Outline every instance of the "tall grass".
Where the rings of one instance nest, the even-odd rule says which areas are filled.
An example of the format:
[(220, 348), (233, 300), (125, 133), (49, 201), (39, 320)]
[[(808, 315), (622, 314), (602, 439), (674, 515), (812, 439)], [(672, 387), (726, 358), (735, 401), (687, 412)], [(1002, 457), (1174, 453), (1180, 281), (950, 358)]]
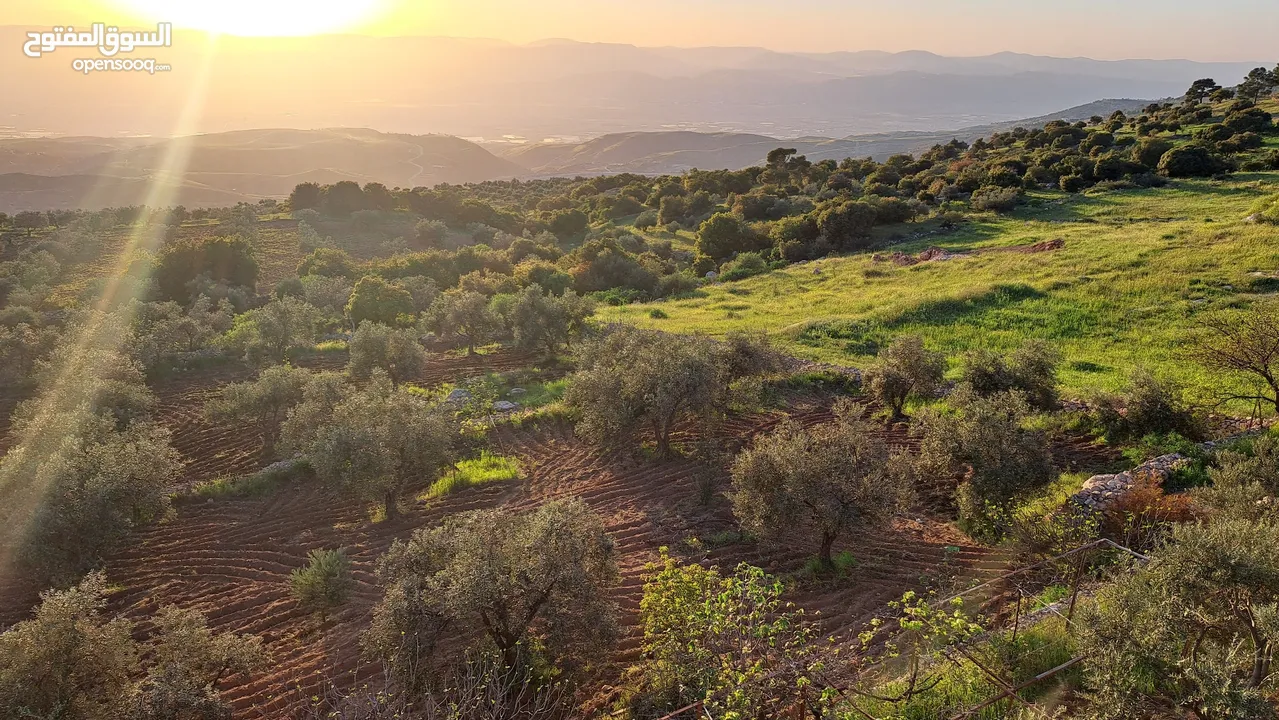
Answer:
[[(961, 257), (906, 266), (875, 260), (867, 252), (796, 265), (732, 283), (705, 286), (697, 297), (599, 309), (604, 321), (623, 321), (670, 331), (722, 335), (731, 331), (765, 332), (785, 349), (801, 357), (857, 366), (866, 365), (881, 345), (904, 333), (920, 334), (929, 346), (955, 356), (973, 348), (1013, 349), (1031, 337), (1047, 340), (1064, 353), (1061, 380), (1068, 394), (1083, 395), (1094, 389), (1119, 390), (1135, 367), (1146, 366), (1200, 390), (1213, 387), (1220, 380), (1182, 357), (1186, 341), (1206, 312), (1234, 312), (1267, 297), (1267, 285), (1256, 280), (1279, 272), (1279, 254), (1273, 245), (1273, 226), (1245, 222), (1254, 203), (1279, 191), (1279, 173), (1253, 173), (1228, 181), (1188, 180), (1157, 189), (1099, 192), (1083, 196), (1050, 191), (1030, 192), (1028, 204), (1008, 216), (983, 216), (946, 232), (933, 220), (906, 227), (933, 235), (896, 244), (893, 248), (915, 254), (935, 244)], [(1036, 254), (1015, 249), (1060, 238), (1066, 242), (1061, 249)]]
[(521, 473), (519, 461), (513, 457), (497, 455), (485, 451), (478, 457), (457, 462), (450, 472), (436, 481), (422, 497), (427, 498), (436, 498), (471, 487), (493, 482), (500, 482), (518, 479)]

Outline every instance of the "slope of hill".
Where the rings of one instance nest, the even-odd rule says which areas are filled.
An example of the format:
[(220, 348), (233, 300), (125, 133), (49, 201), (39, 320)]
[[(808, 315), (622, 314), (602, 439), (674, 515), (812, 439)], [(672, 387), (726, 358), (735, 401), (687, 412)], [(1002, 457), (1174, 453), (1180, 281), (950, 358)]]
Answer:
[[(164, 190), (159, 197), (174, 197), (170, 204), (221, 205), (287, 195), (299, 182), (331, 183), (341, 180), (383, 183), (389, 187), (474, 182), (516, 176), (522, 169), (467, 141), (448, 136), (392, 135), (364, 129), (294, 130), (266, 129), (211, 134), (165, 140), (79, 138), (0, 139), (0, 211), (76, 207), (89, 209), (142, 203), (157, 184)], [(165, 172), (174, 162), (174, 172)]]
[(1095, 115), (1108, 116), (1116, 110), (1132, 113), (1150, 102), (1145, 100), (1120, 99), (1095, 101), (1038, 117), (936, 132), (901, 132), (854, 135), (843, 138), (810, 137), (790, 139), (743, 133), (700, 133), (685, 131), (616, 133), (603, 136), (581, 143), (487, 144), (487, 148), (499, 156), (521, 165), (534, 175), (586, 175), (622, 172), (657, 173), (676, 173), (692, 169), (738, 169), (761, 163), (769, 151), (780, 146), (793, 147), (813, 161), (869, 156), (879, 160), (901, 153), (915, 154), (956, 138), (969, 141), (1018, 126), (1039, 127), (1051, 120), (1083, 120)]
[[(678, 332), (699, 332), (717, 336), (740, 330), (767, 333), (785, 349), (800, 356), (843, 364), (864, 365), (889, 339), (903, 333), (921, 334), (929, 345), (954, 356), (973, 348), (1012, 349), (1028, 338), (1048, 340), (1065, 355), (1060, 380), (1075, 394), (1122, 387), (1135, 367), (1158, 369), (1197, 389), (1212, 388), (1219, 380), (1180, 355), (1200, 313), (1223, 307), (1236, 307), (1274, 296), (1273, 278), (1279, 271), (1272, 248), (1274, 228), (1245, 221), (1253, 202), (1279, 192), (1279, 173), (1242, 174), (1228, 181), (1184, 180), (1165, 188), (1070, 195), (1056, 191), (1034, 191), (1029, 204), (1008, 216), (990, 216), (946, 231), (934, 220), (879, 236), (884, 247), (904, 255), (861, 253), (798, 264), (760, 276), (703, 288), (695, 297), (605, 309), (605, 318)], [(942, 248), (937, 259), (918, 262), (918, 254), (931, 247)]]

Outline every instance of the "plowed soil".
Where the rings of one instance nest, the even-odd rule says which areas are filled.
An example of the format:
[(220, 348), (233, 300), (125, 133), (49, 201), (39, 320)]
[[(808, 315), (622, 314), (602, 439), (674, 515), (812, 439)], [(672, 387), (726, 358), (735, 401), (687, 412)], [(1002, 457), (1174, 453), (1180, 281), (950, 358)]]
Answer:
[[(250, 678), (229, 678), (222, 687), (238, 718), (278, 718), (293, 715), (332, 678), (341, 687), (377, 677), (381, 667), (360, 661), (359, 637), (379, 596), (373, 572), (376, 559), (395, 540), (448, 514), (481, 507), (530, 508), (557, 497), (579, 496), (603, 517), (616, 545), (622, 581), (615, 591), (624, 634), (600, 680), (604, 698), (624, 667), (641, 659), (637, 615), (646, 565), (656, 560), (662, 545), (690, 560), (730, 567), (746, 561), (780, 574), (795, 573), (813, 553), (813, 542), (801, 532), (783, 548), (741, 541), (709, 548), (706, 541), (737, 527), (722, 491), (728, 480), (723, 471), (683, 459), (661, 462), (598, 451), (576, 438), (570, 425), (555, 421), (533, 428), (499, 430), (492, 439), (502, 452), (520, 457), (527, 471), (523, 481), (470, 489), (430, 503), (412, 502), (394, 522), (370, 523), (365, 508), (305, 482), (285, 487), (266, 497), (183, 504), (175, 521), (139, 532), (129, 550), (113, 557), (106, 568), (111, 581), (123, 588), (112, 600), (112, 608), (140, 621), (168, 603), (204, 611), (216, 630), (261, 635), (272, 656), (269, 671)], [(963, 545), (942, 523), (924, 518), (900, 523), (890, 531), (846, 537), (840, 547), (858, 559), (848, 578), (834, 582), (799, 582), (792, 598), (821, 624), (822, 632), (842, 641), (904, 590), (951, 576), (989, 577), (1003, 569), (1005, 559), (985, 549)], [(323, 622), (299, 607), (288, 592), (287, 578), (313, 548), (345, 548), (354, 561), (357, 588), (340, 611)], [(185, 454), (193, 447), (192, 473), (216, 461), (233, 468), (238, 461), (212, 451), (227, 442), (251, 450), (251, 442), (188, 422), (175, 425), (176, 439)], [(773, 412), (732, 419), (714, 431), (740, 442), (779, 423), (785, 415)], [(791, 415), (805, 424), (829, 419), (829, 411), (817, 403), (794, 408)], [(31, 603), (6, 602), (0, 624), (17, 621)], [(193, 382), (184, 395), (193, 402), (203, 391)], [(704, 483), (714, 486), (710, 503), (702, 502)], [(900, 444), (905, 439), (898, 430), (883, 431)]]
[[(483, 507), (531, 508), (554, 498), (579, 496), (603, 517), (616, 545), (622, 579), (615, 591), (624, 633), (600, 679), (596, 700), (607, 698), (623, 669), (641, 659), (637, 615), (645, 571), (663, 545), (684, 559), (728, 568), (745, 561), (792, 579), (791, 599), (821, 624), (822, 634), (845, 644), (888, 602), (910, 588), (992, 578), (1008, 568), (1009, 559), (996, 552), (971, 545), (948, 525), (925, 514), (899, 521), (889, 530), (848, 535), (836, 547), (851, 553), (856, 562), (845, 579), (816, 581), (800, 572), (816, 548), (812, 537), (801, 528), (781, 547), (741, 539), (724, 490), (729, 481), (723, 468), (686, 459), (659, 461), (593, 448), (576, 437), (567, 422), (549, 421), (533, 426), (499, 428), (491, 437), (497, 451), (519, 457), (526, 471), (524, 480), (465, 490), (429, 503), (405, 498), (403, 513), (393, 521), (370, 523), (367, 508), (305, 482), (287, 485), (264, 497), (185, 502), (172, 521), (140, 531), (106, 566), (110, 580), (122, 589), (112, 598), (112, 608), (140, 622), (168, 603), (202, 610), (216, 630), (261, 635), (272, 657), (269, 670), (256, 676), (227, 678), (221, 687), (239, 719), (292, 717), (331, 680), (341, 688), (378, 677), (382, 668), (360, 660), (359, 638), (380, 595), (373, 573), (376, 560), (393, 542), (452, 513)], [(184, 483), (253, 470), (270, 460), (262, 455), (262, 438), (247, 428), (209, 425), (200, 417), (203, 404), (221, 385), (253, 377), (249, 369), (219, 368), (156, 386), (161, 418), (173, 431), (175, 444), (188, 464)], [(354, 562), (356, 587), (348, 604), (323, 621), (300, 608), (288, 592), (287, 578), (314, 548), (344, 548)], [(788, 409), (734, 416), (711, 428), (681, 427), (675, 440), (686, 443), (710, 432), (731, 449), (790, 417), (806, 425), (832, 419), (827, 400), (792, 397)], [(528, 367), (530, 358), (508, 351), (488, 355), (440, 357), (415, 381), (425, 386), (491, 371)], [(0, 594), (0, 627), (23, 619), (36, 600), (31, 589), (5, 588)], [(942, 478), (920, 491), (926, 509), (951, 493), (955, 480)], [(892, 447), (914, 446), (904, 427), (886, 427), (878, 431)], [(1061, 450), (1083, 464), (1105, 460), (1081, 445), (1064, 444)], [(330, 369), (345, 365), (345, 356), (333, 354), (304, 363)]]
[[(180, 487), (188, 487), (203, 481), (252, 473), (275, 460), (265, 453), (264, 438), (257, 428), (243, 424), (210, 422), (203, 417), (205, 404), (226, 384), (251, 380), (255, 375), (254, 370), (238, 365), (186, 373), (177, 378), (156, 385), (157, 419), (173, 433), (172, 442), (183, 458), (185, 469)], [(529, 366), (532, 358), (522, 353), (501, 351), (482, 355), (435, 355), (421, 375), (407, 380), (425, 388), (449, 381)], [(345, 351), (303, 357), (297, 362), (300, 366), (315, 370), (337, 370), (345, 367), (348, 358)]]

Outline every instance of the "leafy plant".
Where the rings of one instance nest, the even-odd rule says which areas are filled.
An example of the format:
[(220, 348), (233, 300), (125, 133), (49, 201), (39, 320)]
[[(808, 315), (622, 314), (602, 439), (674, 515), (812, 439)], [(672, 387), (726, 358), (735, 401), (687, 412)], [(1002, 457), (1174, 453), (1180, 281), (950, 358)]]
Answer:
[(291, 572), (289, 581), (291, 592), (300, 604), (324, 614), (345, 602), (353, 585), (350, 560), (342, 549), (332, 550), (317, 549), (309, 552), (307, 564)]

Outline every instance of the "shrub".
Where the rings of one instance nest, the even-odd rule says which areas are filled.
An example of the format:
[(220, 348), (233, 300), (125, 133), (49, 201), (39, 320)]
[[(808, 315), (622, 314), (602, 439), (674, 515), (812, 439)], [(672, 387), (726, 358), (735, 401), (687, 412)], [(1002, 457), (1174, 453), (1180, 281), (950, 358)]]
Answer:
[(1168, 139), (1147, 137), (1139, 140), (1132, 150), (1132, 159), (1136, 162), (1149, 168), (1154, 169), (1158, 167), (1160, 161), (1165, 154), (1174, 147), (1173, 143)]
[(304, 567), (293, 570), (289, 580), (291, 593), (301, 605), (324, 614), (345, 602), (354, 584), (351, 571), (351, 561), (342, 549), (332, 550), (317, 549), (309, 552), (307, 563)]
[(738, 280), (767, 272), (771, 269), (769, 265), (759, 253), (752, 252), (741, 253), (732, 260), (721, 266), (720, 274), (718, 279), (725, 282)]
[(700, 226), (696, 243), (696, 251), (717, 261), (722, 261), (737, 253), (760, 249), (761, 239), (736, 215), (721, 212), (715, 214)]
[(967, 531), (975, 537), (986, 540), (998, 540), (1006, 530), (1004, 512), (1010, 501), (1051, 482), (1056, 476), (1044, 433), (1024, 427), (1029, 408), (1020, 392), (1007, 392), (985, 397), (978, 396), (969, 386), (961, 385), (947, 399), (953, 411), (946, 413), (931, 408), (921, 419), (922, 426), (919, 471), (922, 476), (945, 477), (967, 474), (957, 497), (961, 518)]
[(1099, 393), (1093, 401), (1096, 422), (1109, 442), (1138, 439), (1148, 435), (1161, 435), (1176, 433), (1186, 438), (1197, 439), (1203, 435), (1202, 419), (1185, 403), (1183, 388), (1170, 380), (1158, 378), (1145, 369), (1137, 369), (1131, 376), (1128, 389), (1120, 396)]
[(413, 299), (409, 292), (377, 276), (370, 275), (361, 278), (355, 285), (344, 311), (354, 328), (367, 321), (392, 326), (403, 324), (411, 324), (415, 311)]
[(1007, 358), (985, 349), (970, 352), (964, 356), (961, 380), (969, 384), (976, 393), (985, 396), (1012, 390), (1022, 391), (1033, 408), (1048, 410), (1057, 405), (1056, 368), (1061, 356), (1044, 342), (1035, 340), (1027, 343)]
[(1090, 186), (1091, 182), (1081, 175), (1075, 174), (1070, 174), (1066, 175), (1062, 175), (1059, 180), (1059, 187), (1064, 191), (1070, 193), (1077, 193), (1085, 189)]
[(638, 229), (645, 230), (651, 229), (655, 227), (659, 224), (659, 220), (658, 211), (654, 210), (648, 210), (639, 214), (634, 223), (634, 227)]
[(873, 366), (868, 369), (868, 389), (873, 397), (880, 402), (890, 411), (892, 420), (905, 418), (904, 409), (907, 400), (913, 397), (924, 398), (933, 396), (942, 383), (946, 365), (944, 355), (925, 349), (921, 337), (910, 335), (897, 338), (886, 348), (880, 352)]
[(1258, 201), (1252, 206), (1251, 212), (1251, 216), (1260, 221), (1275, 224), (1279, 224), (1279, 195), (1275, 195)]
[(866, 246), (872, 228), (876, 222), (878, 215), (876, 207), (866, 202), (854, 201), (847, 201), (826, 209), (817, 216), (817, 229), (835, 248), (842, 250), (855, 249)]
[(199, 277), (206, 276), (212, 281), (253, 290), (258, 276), (258, 267), (250, 240), (237, 236), (210, 236), (201, 238), (180, 240), (166, 245), (157, 258), (154, 271), (158, 289), (162, 298), (185, 303), (191, 300), (190, 285)]
[(979, 211), (1010, 212), (1022, 201), (1023, 193), (1019, 188), (987, 186), (975, 191), (971, 198), (972, 207)]
[(1228, 170), (1228, 164), (1205, 146), (1197, 144), (1187, 144), (1170, 149), (1159, 161), (1158, 168), (1160, 173), (1172, 178), (1191, 177), (1210, 177)]

